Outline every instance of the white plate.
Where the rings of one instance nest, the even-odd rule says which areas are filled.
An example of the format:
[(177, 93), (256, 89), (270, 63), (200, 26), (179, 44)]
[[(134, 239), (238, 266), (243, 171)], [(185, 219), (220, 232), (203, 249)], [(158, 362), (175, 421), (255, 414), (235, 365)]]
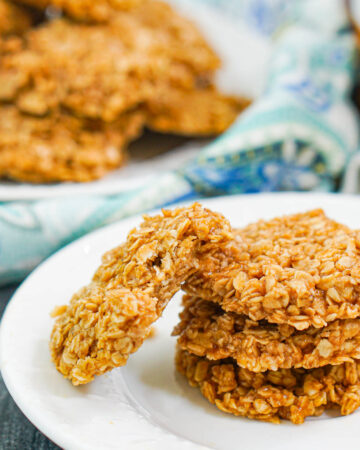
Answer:
[[(222, 59), (224, 65), (217, 75), (217, 83), (222, 90), (231, 94), (244, 95), (253, 98), (258, 97), (263, 88), (266, 76), (266, 68), (271, 52), (271, 43), (267, 38), (258, 34), (244, 23), (233, 22), (226, 16), (221, 14), (220, 10), (201, 4), (194, 4), (194, 0), (169, 0), (185, 15), (192, 19), (198, 26)], [(185, 146), (177, 145), (173, 139), (169, 139), (166, 147), (174, 150), (149, 159), (149, 156), (160, 142), (142, 142), (142, 147), (147, 146), (153, 147), (143, 152), (141, 158), (130, 158), (128, 165), (111, 173), (100, 180), (87, 183), (64, 183), (48, 185), (36, 185), (1, 181), (0, 186), (0, 201), (29, 200), (66, 196), (96, 194), (105, 194), (109, 195), (126, 191), (139, 187), (150, 180), (153, 175), (165, 169), (170, 170), (178, 168), (195, 155), (201, 147), (201, 142), (193, 141)], [(160, 144), (164, 144), (163, 138)]]
[[(49, 314), (53, 307), (68, 301), (74, 291), (89, 281), (104, 251), (120, 243), (132, 227), (141, 221), (136, 217), (94, 232), (63, 249), (40, 266), (18, 290), (7, 308), (0, 330), (0, 364), (5, 383), (16, 402), (25, 414), (42, 432), (59, 445), (68, 449), (88, 449), (165, 450), (210, 448), (225, 450), (240, 448), (247, 450), (300, 450), (317, 448), (331, 450), (360, 448), (360, 411), (346, 417), (324, 416), (308, 420), (301, 427), (285, 422), (280, 426), (234, 417), (221, 412), (210, 404), (175, 371), (173, 362), (175, 341), (169, 334), (177, 321), (179, 295), (171, 302), (164, 315), (156, 324), (157, 333), (155, 337), (147, 341), (137, 353), (131, 356), (127, 366), (114, 370), (83, 387), (74, 387), (58, 373), (50, 361), (48, 343), (52, 323)], [(360, 223), (360, 200), (356, 197), (320, 194), (265, 194), (220, 198), (203, 202), (206, 206), (224, 213), (236, 227), (261, 218), (270, 218), (276, 215), (323, 207), (329, 216), (356, 228)]]

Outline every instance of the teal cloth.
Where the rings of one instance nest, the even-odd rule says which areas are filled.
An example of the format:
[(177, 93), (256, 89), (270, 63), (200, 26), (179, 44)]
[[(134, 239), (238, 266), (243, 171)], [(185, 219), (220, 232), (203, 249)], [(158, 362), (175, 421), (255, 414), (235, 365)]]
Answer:
[[(144, 187), (120, 195), (66, 198), (28, 202), (13, 202), (0, 204), (0, 284), (19, 281), (44, 259), (59, 248), (90, 231), (128, 216), (162, 206), (203, 196), (282, 190), (335, 190), (349, 160), (357, 146), (359, 133), (357, 116), (349, 100), (355, 72), (355, 41), (348, 28), (340, 2), (328, 0), (328, 15), (318, 13), (324, 8), (324, 0), (300, 1), (289, 2), (284, 0), (196, 0), (220, 7), (232, 16), (243, 15), (262, 33), (271, 34), (276, 44), (269, 71), (266, 89), (260, 99), (251, 106), (227, 132), (203, 149), (193, 161), (173, 172), (159, 174)], [(180, 3), (188, 0), (173, 0)]]

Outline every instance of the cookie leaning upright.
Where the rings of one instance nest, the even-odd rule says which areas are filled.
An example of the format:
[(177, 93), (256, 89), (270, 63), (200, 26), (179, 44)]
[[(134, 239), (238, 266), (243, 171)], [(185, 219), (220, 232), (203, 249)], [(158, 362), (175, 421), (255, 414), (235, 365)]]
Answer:
[(69, 305), (58, 308), (54, 315), (58, 316), (52, 332), (50, 346), (53, 360), (58, 370), (76, 385), (85, 383), (113, 368), (124, 365), (131, 353), (135, 352), (149, 335), (151, 325), (162, 313), (168, 302), (188, 277), (198, 269), (198, 259), (202, 253), (210, 253), (232, 238), (230, 225), (222, 215), (203, 208), (197, 203), (188, 208), (164, 210), (162, 215), (151, 217), (146, 216), (140, 227), (130, 232), (125, 243), (104, 255), (102, 264), (95, 274), (92, 282), (73, 296)]

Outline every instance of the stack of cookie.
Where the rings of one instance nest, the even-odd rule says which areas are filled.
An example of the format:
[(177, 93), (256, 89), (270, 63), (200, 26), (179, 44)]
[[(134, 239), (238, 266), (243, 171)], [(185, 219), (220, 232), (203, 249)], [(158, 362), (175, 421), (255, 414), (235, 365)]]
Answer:
[(71, 181), (87, 181), (98, 178), (124, 163), (126, 145), (140, 135), (145, 125), (157, 131), (189, 135), (213, 135), (223, 132), (232, 122), (249, 101), (225, 96), (218, 92), (213, 83), (214, 75), (221, 61), (194, 25), (188, 20), (180, 16), (167, 4), (156, 0), (104, 0), (98, 1), (80, 0), (22, 0), (23, 9), (8, 0), (0, 0), (0, 11), (5, 10), (0, 27), (0, 176), (32, 182)]
[(360, 306), (358, 301), (360, 293), (360, 234), (327, 218), (320, 209), (310, 212), (256, 223), (236, 232), (236, 239), (217, 253), (203, 256), (198, 270), (185, 283), (184, 308), (174, 334), (179, 336), (176, 363), (177, 368), (188, 380), (191, 385), (199, 387), (203, 395), (221, 410), (235, 415), (275, 422), (284, 417), (299, 425), (308, 416), (318, 416), (328, 408), (337, 407), (344, 416), (360, 407)]

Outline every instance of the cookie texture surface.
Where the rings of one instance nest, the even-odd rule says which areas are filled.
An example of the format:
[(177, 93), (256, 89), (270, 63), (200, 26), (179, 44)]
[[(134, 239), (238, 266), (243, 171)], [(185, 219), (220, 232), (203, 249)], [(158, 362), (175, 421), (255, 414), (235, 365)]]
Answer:
[(85, 182), (101, 177), (109, 171), (122, 165), (125, 160), (124, 146), (141, 132), (144, 121), (144, 114), (135, 112), (127, 114), (110, 124), (79, 118), (63, 113), (54, 113), (44, 119), (21, 114), (15, 106), (0, 106), (0, 177), (16, 180), (45, 183), (61, 181), (74, 181)]
[[(225, 131), (249, 103), (248, 99), (238, 99), (221, 94), (214, 85), (214, 74), (221, 64), (220, 59), (191, 20), (181, 16), (169, 4), (156, 0), (105, 0), (97, 1), (79, 0), (23, 0), (24, 6), (0, 0), (0, 16), (5, 18), (0, 23), (0, 106), (6, 116), (0, 130), (0, 149), (3, 160), (0, 164), (0, 177), (35, 183), (66, 181), (82, 182), (94, 180), (124, 164), (126, 145), (139, 136), (143, 128), (147, 127), (159, 132), (193, 136), (213, 136)], [(24, 125), (24, 132), (11, 134), (15, 127)], [(44, 11), (48, 6), (52, 6), (52, 21)], [(36, 17), (35, 27), (29, 20), (28, 12)], [(63, 14), (58, 17), (53, 7), (60, 9)]]
[(230, 226), (221, 214), (214, 213), (195, 204), (189, 208), (166, 210), (160, 215), (152, 217), (145, 216), (140, 227), (130, 232), (125, 243), (104, 255), (102, 264), (94, 275), (92, 282), (73, 296), (69, 305), (57, 308), (54, 314), (57, 318), (51, 336), (50, 346), (52, 357), (57, 369), (75, 384), (83, 384), (113, 368), (124, 365), (131, 353), (135, 352), (149, 335), (153, 322), (159, 317), (171, 298), (180, 288), (185, 279), (197, 268), (199, 255), (204, 252), (210, 252), (216, 249), (231, 238)]
[(184, 288), (187, 293), (218, 303), (227, 311), (246, 315), (253, 321), (266, 320), (271, 323), (290, 325), (301, 331), (310, 327), (321, 328), (338, 319), (350, 319), (360, 317), (360, 233), (329, 219), (321, 209), (308, 212), (282, 217), (267, 221), (260, 221), (237, 231), (237, 238), (223, 251), (204, 257), (200, 264), (200, 270), (187, 281)]
[(34, 115), (42, 116), (59, 108), (65, 108), (76, 115), (107, 121), (112, 121), (125, 111), (151, 100), (156, 94), (154, 85), (175, 86), (193, 90), (200, 76), (205, 77), (219, 65), (219, 60), (194, 27), (193, 38), (188, 38), (189, 49), (185, 49), (185, 44), (178, 41), (178, 37), (160, 26), (153, 28), (144, 21), (132, 14), (116, 14), (112, 24), (94, 26), (71, 22), (65, 18), (54, 20), (28, 32), (23, 40), (1, 47), (8, 49), (1, 52), (0, 77), (2, 84), (0, 90), (0, 101), (12, 102), (23, 112)]
[(246, 316), (223, 311), (219, 305), (195, 297), (185, 296), (183, 301), (184, 308), (180, 315), (180, 321), (174, 331), (173, 335), (179, 335), (178, 343), (181, 348), (199, 356), (204, 356), (210, 360), (219, 360), (232, 357), (239, 366), (255, 372), (275, 371), (279, 369), (302, 368), (311, 369), (329, 365), (337, 365), (360, 358), (360, 319), (337, 320), (322, 329), (311, 327), (305, 330), (299, 331), (288, 325), (271, 324), (265, 321), (256, 322), (251, 320)]
[(158, 90), (158, 94), (148, 101), (147, 106), (149, 114), (147, 123), (149, 127), (156, 131), (166, 133), (172, 133), (188, 135), (208, 136), (220, 134), (226, 130), (236, 119), (240, 112), (250, 104), (249, 100), (226, 96), (220, 93), (212, 86), (202, 89), (187, 90), (171, 87), (166, 87), (160, 86)]
[(178, 349), (176, 355), (176, 369), (185, 376), (191, 386), (200, 388), (201, 392), (205, 398), (224, 412), (239, 416), (278, 423), (283, 419), (291, 420), (295, 424), (302, 424), (306, 417), (321, 415), (328, 408), (337, 408), (341, 415), (348, 415), (355, 411), (360, 405), (360, 365), (359, 361), (336, 366), (329, 365), (322, 368), (310, 370), (298, 369), (285, 369), (260, 373), (255, 373), (239, 367), (231, 360), (210, 361), (205, 358), (194, 355), (186, 351)]

